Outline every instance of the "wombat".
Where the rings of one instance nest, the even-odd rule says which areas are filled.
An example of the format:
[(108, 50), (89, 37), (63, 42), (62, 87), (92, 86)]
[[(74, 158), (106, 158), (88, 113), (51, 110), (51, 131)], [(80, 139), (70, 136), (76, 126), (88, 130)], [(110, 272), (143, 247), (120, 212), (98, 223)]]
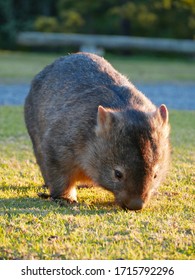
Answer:
[(76, 53), (58, 59), (53, 63), (42, 70), (32, 81), (31, 88), (25, 102), (25, 119), (28, 131), (32, 141), (35, 155), (46, 185), (49, 189), (51, 199), (57, 199), (61, 198), (72, 202), (77, 201), (76, 188), (76, 182), (91, 183), (100, 186), (113, 193), (117, 202), (123, 209), (138, 210), (144, 208), (152, 193), (161, 182), (167, 170), (170, 155), (168, 111), (164, 104), (158, 108), (125, 77), (114, 69), (105, 59), (94, 54), (84, 53)]

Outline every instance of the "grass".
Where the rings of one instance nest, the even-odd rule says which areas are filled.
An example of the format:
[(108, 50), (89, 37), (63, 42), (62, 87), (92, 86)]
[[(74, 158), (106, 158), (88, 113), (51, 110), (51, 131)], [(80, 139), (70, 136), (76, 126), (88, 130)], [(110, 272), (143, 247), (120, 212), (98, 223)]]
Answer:
[(0, 51), (0, 79), (4, 82), (13, 83), (19, 81), (29, 82), (34, 76), (36, 74), (44, 67), (48, 64), (49, 64), (54, 61), (53, 60), (57, 58), (57, 55), (49, 54), (44, 54), (30, 53), (20, 52), (4, 51)]
[(79, 189), (78, 194), (80, 203), (76, 205), (68, 205), (64, 207), (46, 200), (42, 200), (37, 196), (42, 180), (32, 152), (31, 144), (24, 125), (22, 107), (0, 107), (0, 234), (0, 259), (122, 259), (195, 259), (195, 228), (194, 217), (195, 207), (194, 198), (195, 192), (194, 188), (195, 182), (195, 129), (194, 124), (195, 112), (173, 111), (169, 114), (172, 127), (171, 137), (173, 149), (171, 170), (166, 181), (144, 210), (135, 212), (131, 211), (125, 212), (115, 205), (111, 194), (99, 188)]
[(182, 82), (194, 81), (195, 65), (195, 60), (187, 58), (183, 59), (175, 58), (155, 57), (147, 56), (140, 56), (126, 57), (114, 56), (112, 57), (108, 57), (108, 59), (115, 67), (119, 71), (124, 74), (132, 81), (150, 82), (169, 81), (173, 82), (174, 81), (184, 81)]
[[(130, 57), (121, 56), (107, 55), (106, 57), (115, 67), (117, 69), (129, 77), (133, 81), (157, 82), (160, 81), (173, 81), (177, 80), (182, 81), (194, 81), (195, 65), (195, 60), (187, 58), (167, 58), (151, 56), (148, 57), (144, 56), (128, 56)], [(65, 55), (68, 53), (60, 54), (34, 53), (16, 52), (4, 51), (0, 51), (0, 81), (8, 83), (12, 83), (20, 81), (24, 82), (28, 82), (46, 65), (52, 62), (61, 55)]]

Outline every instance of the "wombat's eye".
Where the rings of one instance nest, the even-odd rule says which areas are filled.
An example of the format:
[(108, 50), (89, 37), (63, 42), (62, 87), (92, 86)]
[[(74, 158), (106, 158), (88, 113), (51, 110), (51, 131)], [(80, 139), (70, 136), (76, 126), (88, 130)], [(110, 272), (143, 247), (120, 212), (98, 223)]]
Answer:
[(115, 177), (119, 180), (123, 178), (123, 175), (121, 171), (117, 170), (115, 170)]

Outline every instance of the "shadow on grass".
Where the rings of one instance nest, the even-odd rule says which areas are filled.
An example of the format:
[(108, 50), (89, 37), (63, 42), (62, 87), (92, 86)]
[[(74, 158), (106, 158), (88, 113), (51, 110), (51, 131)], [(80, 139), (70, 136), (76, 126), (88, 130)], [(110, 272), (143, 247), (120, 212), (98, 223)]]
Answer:
[[(18, 197), (6, 198), (0, 198), (0, 215), (4, 215), (31, 214), (37, 216), (44, 216), (50, 213), (57, 213), (65, 215), (72, 215), (87, 216), (100, 214), (113, 213), (118, 212), (119, 208), (114, 201), (106, 201), (90, 202), (89, 204), (84, 202), (75, 203), (71, 204), (67, 202), (62, 200), (56, 201), (52, 201), (49, 199), (43, 199), (39, 197), (36, 192), (37, 197), (29, 197), (29, 190), (31, 189), (33, 192), (32, 196), (34, 195), (35, 187), (16, 186), (12, 186), (6, 187), (0, 187), (1, 191), (9, 191), (14, 193), (15, 197), (17, 192)], [(37, 191), (41, 190), (37, 187)]]

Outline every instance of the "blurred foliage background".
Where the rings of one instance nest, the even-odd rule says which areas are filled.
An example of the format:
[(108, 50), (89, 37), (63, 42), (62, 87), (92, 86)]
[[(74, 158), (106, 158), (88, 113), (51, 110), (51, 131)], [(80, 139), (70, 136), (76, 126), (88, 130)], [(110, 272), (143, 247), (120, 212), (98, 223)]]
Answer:
[(195, 0), (134, 0), (130, 1), (126, 0), (99, 0), (97, 1), (85, 0), (7, 0), (0, 0), (0, 48), (13, 48), (16, 34), (20, 31), (30, 31), (53, 32), (74, 33), (97, 34), (124, 35), (148, 37), (157, 37), (187, 39), (195, 39)]

